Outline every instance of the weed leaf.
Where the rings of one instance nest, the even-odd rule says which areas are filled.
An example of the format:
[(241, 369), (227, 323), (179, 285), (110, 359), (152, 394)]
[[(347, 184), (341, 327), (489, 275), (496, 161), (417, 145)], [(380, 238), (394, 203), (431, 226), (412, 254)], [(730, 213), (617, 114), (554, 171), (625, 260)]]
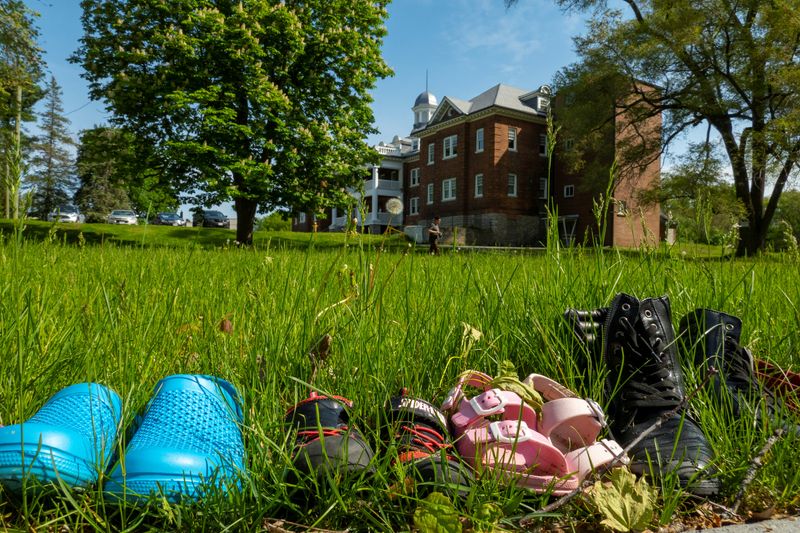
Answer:
[(413, 519), (415, 528), (422, 533), (461, 533), (462, 527), (457, 510), (453, 506), (449, 498), (443, 494), (438, 492), (433, 492), (421, 501), (414, 513)]
[(649, 486), (643, 478), (637, 481), (635, 475), (625, 468), (618, 468), (613, 471), (609, 482), (596, 482), (588, 492), (589, 499), (604, 517), (601, 523), (612, 530), (623, 532), (646, 529), (652, 520), (654, 512), (655, 490)]
[(490, 384), (491, 388), (496, 388), (516, 393), (520, 398), (537, 411), (541, 409), (543, 402), (542, 396), (531, 386), (520, 381), (513, 363), (507, 360), (503, 360), (499, 364), (497, 376)]

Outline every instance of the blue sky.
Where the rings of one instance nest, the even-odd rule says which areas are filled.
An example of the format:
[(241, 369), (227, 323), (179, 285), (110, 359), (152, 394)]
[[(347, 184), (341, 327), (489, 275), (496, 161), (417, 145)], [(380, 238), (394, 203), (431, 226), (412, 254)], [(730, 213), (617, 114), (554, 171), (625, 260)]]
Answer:
[[(516, 7), (506, 11), (503, 0), (395, 0), (389, 7), (388, 31), (383, 48), (384, 58), (396, 73), (393, 77), (380, 81), (373, 92), (375, 124), (380, 133), (369, 137), (371, 143), (391, 140), (394, 135), (406, 135), (410, 131), (413, 118), (411, 108), (417, 95), (425, 89), (426, 70), (429, 78), (428, 88), (440, 101), (446, 95), (468, 100), (500, 82), (532, 91), (543, 84), (550, 84), (557, 70), (576, 60), (571, 38), (585, 28), (581, 17), (563, 14), (550, 0), (520, 0)], [(49, 69), (63, 89), (63, 105), (76, 139), (79, 131), (106, 122), (107, 115), (102, 103), (90, 101), (80, 67), (69, 63), (66, 59), (77, 49), (82, 32), (80, 21), (81, 12), (79, 0), (26, 0), (27, 5), (39, 13), (40, 43)]]

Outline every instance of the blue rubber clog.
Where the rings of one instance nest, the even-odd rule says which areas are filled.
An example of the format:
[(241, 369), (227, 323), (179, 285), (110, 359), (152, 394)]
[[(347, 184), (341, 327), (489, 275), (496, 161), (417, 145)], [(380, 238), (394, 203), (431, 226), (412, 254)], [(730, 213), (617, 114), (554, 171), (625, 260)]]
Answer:
[(174, 502), (199, 499), (210, 490), (217, 491), (239, 486), (244, 475), (244, 446), (240, 427), (243, 421), (240, 396), (234, 386), (225, 380), (213, 376), (195, 375), (173, 375), (163, 379), (156, 385), (154, 395), (146, 407), (139, 425), (128, 444), (120, 461), (114, 466), (104, 487), (105, 496), (111, 500), (125, 499), (131, 502), (144, 503), (153, 495), (160, 495)]
[(62, 389), (49, 399), (37, 413), (23, 423), (0, 428), (0, 483), (12, 492), (18, 492), (26, 483), (37, 483), (45, 485), (61, 481), (68, 486), (83, 488), (98, 481), (100, 473), (104, 472), (113, 453), (121, 414), (121, 401), (117, 393), (102, 385), (94, 383), (80, 383)]

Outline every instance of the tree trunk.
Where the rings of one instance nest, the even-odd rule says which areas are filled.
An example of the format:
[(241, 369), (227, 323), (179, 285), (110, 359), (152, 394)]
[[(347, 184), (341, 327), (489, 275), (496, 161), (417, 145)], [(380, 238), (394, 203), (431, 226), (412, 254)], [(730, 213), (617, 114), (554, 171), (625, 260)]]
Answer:
[(748, 217), (749, 226), (739, 227), (739, 241), (736, 252), (736, 256), (741, 257), (748, 256), (752, 257), (764, 250), (766, 242), (766, 230), (765, 221), (761, 220), (752, 220), (757, 217), (751, 216)]
[(13, 217), (16, 221), (19, 217), (19, 196), (21, 188), (21, 160), (21, 132), (22, 88), (19, 84), (16, 89), (16, 113), (15, 136), (15, 156), (16, 164), (13, 188), (13, 196), (11, 200), (13, 207)]
[(250, 246), (253, 242), (254, 223), (257, 206), (256, 201), (246, 198), (235, 198), (235, 208), (237, 215), (237, 235), (236, 239), (240, 244)]

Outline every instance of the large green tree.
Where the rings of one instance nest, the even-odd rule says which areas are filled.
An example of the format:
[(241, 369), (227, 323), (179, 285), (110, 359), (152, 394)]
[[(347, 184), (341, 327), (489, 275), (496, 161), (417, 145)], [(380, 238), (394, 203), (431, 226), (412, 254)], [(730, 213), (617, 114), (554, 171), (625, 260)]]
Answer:
[(251, 243), (255, 212), (281, 206), (317, 208), (344, 199), (343, 187), (360, 180), (363, 166), (376, 157), (365, 141), (365, 135), (373, 131), (370, 93), (378, 78), (391, 74), (380, 54), (387, 0), (82, 0), (84, 36), (74, 59), (83, 65), (93, 99), (106, 99), (116, 122), (132, 130), (138, 139), (152, 145), (162, 168), (182, 191), (198, 191), (201, 202), (207, 204), (233, 199), (238, 218), (237, 240)]
[(732, 230), (737, 227), (744, 214), (744, 210), (736, 197), (733, 185), (725, 179), (724, 165), (713, 144), (703, 142), (689, 145), (688, 149), (674, 166), (663, 172), (661, 180), (650, 188), (640, 192), (640, 200), (649, 205), (657, 203), (676, 225), (681, 239), (710, 244), (720, 242), (729, 235)]
[(42, 218), (72, 198), (74, 188), (76, 184), (74, 159), (71, 150), (75, 143), (68, 130), (69, 121), (64, 114), (62, 102), (62, 90), (52, 75), (45, 92), (44, 108), (41, 113), (40, 129), (41, 133), (34, 143), (30, 165), (31, 171), (26, 181), (28, 186), (32, 188), (32, 209)]
[[(634, 87), (635, 96), (628, 99), (615, 94), (620, 113), (632, 107), (639, 109), (651, 108), (653, 114), (664, 114), (664, 139), (669, 142), (688, 129), (701, 125), (709, 125), (722, 142), (733, 179), (737, 197), (745, 208), (747, 223), (741, 226), (738, 253), (743, 254), (761, 250), (784, 187), (797, 170), (800, 153), (800, 16), (800, 0), (624, 0), (624, 10), (607, 9), (606, 0), (555, 0), (567, 10), (592, 11), (588, 32), (575, 40), (583, 72), (614, 73), (627, 79), (626, 89)], [(643, 81), (659, 88), (651, 91), (633, 81)], [(519, 0), (506, 0), (507, 5), (515, 4)]]
[(17, 216), (19, 194), (23, 171), (23, 151), (27, 140), (21, 123), (35, 120), (34, 106), (41, 98), (43, 93), (39, 85), (43, 76), (41, 50), (37, 45), (38, 33), (35, 23), (36, 14), (32, 11), (20, 0), (0, 0), (0, 157), (0, 187), (2, 191), (2, 212), (6, 218), (12, 215)]
[(79, 186), (75, 196), (75, 201), (87, 215), (87, 219), (94, 221), (103, 221), (112, 209), (133, 209), (142, 214), (175, 209), (178, 204), (178, 193), (160, 169), (154, 168), (152, 154), (143, 143), (139, 143), (131, 132), (108, 126), (97, 126), (81, 132), (77, 159)]

